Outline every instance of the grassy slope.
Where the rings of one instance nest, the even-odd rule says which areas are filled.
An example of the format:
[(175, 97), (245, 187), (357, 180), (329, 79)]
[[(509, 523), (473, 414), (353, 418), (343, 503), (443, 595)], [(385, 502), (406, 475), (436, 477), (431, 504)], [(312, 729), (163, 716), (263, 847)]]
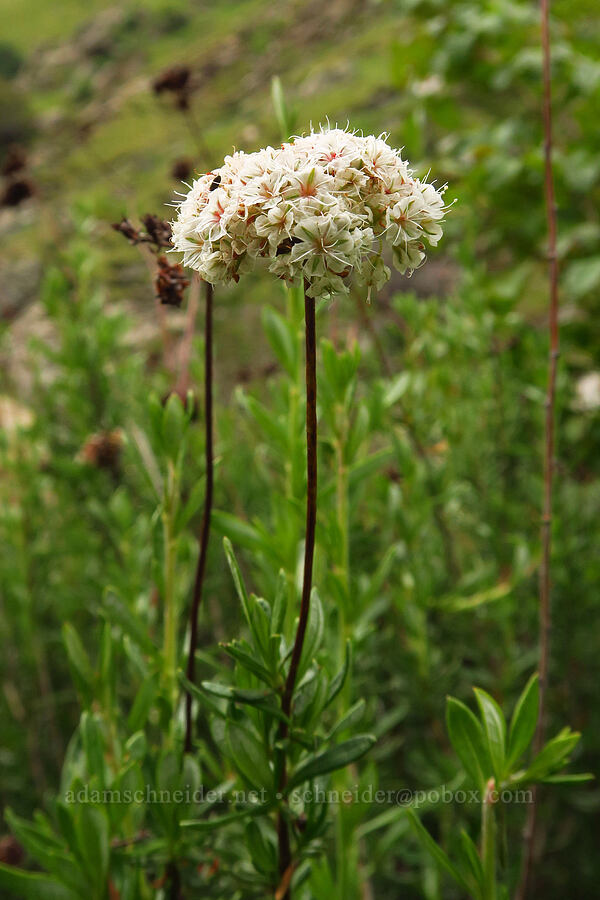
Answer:
[[(180, 117), (166, 102), (158, 102), (147, 88), (153, 75), (174, 62), (187, 62), (197, 71), (207, 60), (218, 65), (224, 47), (230, 58), (194, 95), (194, 115), (213, 164), (233, 146), (250, 148), (266, 139), (278, 139), (270, 105), (270, 78), (282, 72), (288, 89), (300, 88), (298, 126), (303, 128), (327, 115), (365, 127), (377, 124), (369, 112), (374, 91), (389, 80), (383, 44), (389, 31), (389, 11), (371, 19), (363, 14), (352, 19), (348, 3), (338, 4), (340, 16), (334, 15), (332, 30), (319, 39), (313, 16), (319, 5), (292, 2), (279, 9), (266, 0), (244, 0), (194, 7), (186, 24), (170, 34), (161, 29), (165, 9), (189, 10), (189, 4), (144, 3), (143, 10), (131, 2), (126, 8), (138, 18), (131, 33), (119, 36), (107, 60), (81, 60), (74, 64), (56, 67), (49, 75), (35, 71), (39, 45), (68, 45), (76, 40), (77, 30), (88, 25), (105, 3), (80, 4), (66, 0), (57, 6), (34, 0), (2, 0), (0, 7), (10, 22), (8, 40), (28, 55), (28, 98), (33, 110), (47, 122), (58, 111), (62, 120), (48, 129), (48, 143), (39, 140), (36, 154), (40, 162), (36, 172), (47, 200), (62, 206), (85, 194), (114, 215), (131, 205), (142, 208), (168, 198), (173, 186), (168, 173), (171, 160), (185, 154), (198, 158), (195, 144)], [(92, 118), (92, 126), (84, 140), (77, 131)], [(93, 82), (105, 77), (107, 82), (97, 89)], [(344, 35), (342, 45), (336, 40), (340, 29)]]

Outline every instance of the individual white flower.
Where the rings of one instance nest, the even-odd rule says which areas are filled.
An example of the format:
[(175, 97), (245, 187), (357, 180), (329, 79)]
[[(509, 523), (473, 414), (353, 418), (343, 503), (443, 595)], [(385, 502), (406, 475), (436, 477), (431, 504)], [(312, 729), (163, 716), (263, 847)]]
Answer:
[(279, 245), (287, 238), (291, 238), (294, 225), (294, 218), (291, 205), (290, 203), (285, 202), (270, 206), (255, 219), (255, 227), (257, 235), (264, 235), (267, 239), (274, 255)]
[(335, 184), (333, 176), (326, 173), (319, 165), (308, 165), (290, 173), (287, 184), (283, 191), (285, 198), (292, 200), (303, 198), (325, 198), (332, 195)]
[(364, 283), (367, 289), (367, 298), (370, 302), (371, 293), (373, 289), (378, 290), (388, 281), (391, 275), (390, 269), (385, 264), (383, 259), (379, 254), (366, 259), (362, 266), (361, 273), (361, 279)]
[(237, 212), (237, 203), (235, 207), (229, 194), (224, 188), (217, 188), (214, 192), (210, 193), (206, 205), (198, 217), (196, 224), (196, 228), (206, 241), (215, 242), (228, 234), (228, 224)]
[(401, 199), (390, 208), (386, 209), (386, 218), (388, 226), (388, 239), (394, 247), (401, 243), (405, 244), (418, 238), (422, 230), (421, 223), (423, 216), (424, 205), (422, 199), (417, 195), (413, 193)]
[(440, 222), (443, 220), (445, 209), (442, 196), (430, 183), (415, 182), (417, 188), (421, 193), (423, 204), (423, 211), (421, 217), (420, 223), (430, 245), (436, 246), (443, 233)]
[(237, 280), (243, 272), (250, 271), (259, 259), (268, 259), (270, 272), (290, 282), (304, 278), (311, 297), (348, 291), (353, 276), (370, 288), (379, 288), (391, 275), (381, 256), (385, 245), (391, 245), (395, 264), (402, 272), (414, 270), (425, 259), (425, 243), (435, 246), (441, 237), (445, 208), (441, 191), (415, 178), (400, 153), (389, 146), (385, 137), (363, 136), (340, 129), (325, 128), (284, 144), (279, 148), (267, 147), (255, 153), (236, 152), (225, 158), (222, 167), (198, 178), (181, 202), (173, 229), (174, 249), (183, 253), (183, 263), (197, 270), (204, 279), (213, 283)]
[(404, 245), (400, 245), (394, 249), (394, 253), (393, 260), (395, 268), (402, 274), (416, 270), (421, 264), (425, 258), (424, 245), (413, 242), (409, 242)]

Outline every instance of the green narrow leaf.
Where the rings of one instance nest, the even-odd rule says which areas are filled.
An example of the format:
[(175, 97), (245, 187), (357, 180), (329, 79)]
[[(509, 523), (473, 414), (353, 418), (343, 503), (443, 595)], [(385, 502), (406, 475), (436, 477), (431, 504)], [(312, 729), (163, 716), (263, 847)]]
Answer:
[(452, 746), (462, 763), (465, 770), (482, 792), (491, 772), (491, 763), (485, 745), (483, 732), (480, 723), (468, 707), (460, 701), (452, 697), (447, 697), (446, 714), (447, 729)]
[(453, 594), (439, 599), (438, 604), (442, 609), (447, 611), (460, 612), (475, 609), (483, 605), (503, 599), (509, 596), (514, 589), (514, 582), (503, 581), (501, 583), (466, 597)]
[(170, 841), (174, 840), (178, 830), (179, 805), (174, 800), (175, 791), (182, 789), (182, 761), (180, 755), (174, 751), (165, 749), (161, 753), (157, 762), (155, 779), (157, 791), (164, 792), (167, 801), (154, 805), (153, 810), (154, 814), (160, 821), (160, 826), (163, 833)]
[(323, 610), (320, 598), (316, 588), (313, 588), (311, 594), (310, 607), (303, 649), (297, 675), (297, 681), (299, 682), (311, 664), (320, 646), (323, 637), (324, 629), (324, 617)]
[(280, 77), (274, 76), (271, 81), (271, 97), (273, 106), (278, 123), (282, 140), (287, 141), (290, 137), (293, 129), (292, 120), (286, 103)]
[(181, 775), (181, 766), (179, 757), (174, 751), (164, 750), (159, 758), (156, 771), (156, 779), (159, 790), (167, 792), (175, 790), (180, 787)]
[(273, 687), (273, 679), (270, 672), (263, 666), (248, 652), (244, 648), (240, 642), (236, 641), (221, 645), (224, 651), (233, 658), (241, 665), (269, 686)]
[(397, 403), (405, 393), (409, 386), (412, 377), (411, 373), (406, 370), (395, 376), (389, 384), (383, 398), (383, 402), (384, 406), (389, 408)]
[(552, 775), (541, 780), (545, 783), (560, 784), (585, 783), (591, 780), (595, 780), (596, 776), (592, 773), (578, 773), (570, 774), (566, 773), (564, 774)]
[(369, 435), (370, 415), (367, 406), (364, 405), (359, 407), (346, 442), (345, 455), (346, 460), (350, 463), (354, 462), (360, 448), (363, 443)]
[(271, 632), (276, 635), (281, 634), (284, 625), (287, 606), (287, 579), (284, 571), (280, 570), (277, 583), (277, 587), (271, 615)]
[(474, 687), (474, 692), (476, 696), (482, 718), (492, 765), (497, 784), (501, 782), (504, 775), (506, 746), (506, 723), (502, 711), (494, 699), (483, 690)]
[(565, 728), (559, 735), (549, 741), (535, 758), (520, 780), (521, 781), (540, 780), (545, 779), (553, 774), (567, 762), (570, 755), (580, 738), (580, 734)]
[(74, 679), (86, 702), (90, 702), (93, 696), (95, 678), (93, 668), (88, 656), (78, 635), (73, 626), (69, 623), (64, 623), (62, 630), (63, 639)]
[(227, 716), (213, 699), (197, 686), (187, 679), (184, 673), (180, 670), (178, 673), (178, 679), (183, 688), (205, 707), (207, 707), (220, 719), (226, 720)]
[(202, 681), (201, 686), (202, 690), (217, 697), (242, 704), (251, 705), (284, 721), (290, 721), (280, 710), (278, 700), (274, 692), (260, 689), (240, 689), (233, 686), (214, 682)]
[(484, 876), (482, 863), (475, 845), (467, 832), (463, 829), (461, 832), (461, 838), (459, 846), (464, 869), (471, 877), (474, 883), (475, 890), (472, 892), (476, 900), (480, 900), (483, 894)]
[(129, 732), (137, 732), (143, 727), (147, 720), (151, 708), (155, 698), (158, 687), (158, 677), (154, 675), (145, 680), (140, 687), (127, 720), (128, 728)]
[(351, 487), (360, 484), (372, 474), (376, 472), (380, 469), (394, 457), (394, 453), (393, 448), (387, 448), (374, 453), (352, 465), (349, 470), (349, 482)]
[(179, 451), (186, 427), (186, 414), (183, 404), (179, 395), (173, 392), (169, 397), (163, 411), (161, 427), (161, 435), (164, 448), (171, 458), (175, 460)]
[(539, 677), (536, 672), (530, 679), (518, 700), (512, 717), (509, 732), (507, 765), (510, 769), (528, 747), (532, 740), (536, 729), (539, 706)]
[(249, 415), (251, 416), (274, 445), (278, 447), (280, 451), (285, 452), (288, 444), (288, 436), (286, 427), (283, 420), (278, 418), (264, 405), (255, 398), (245, 393), (242, 389), (238, 388), (236, 392), (236, 399)]
[(342, 688), (349, 671), (351, 660), (351, 651), (352, 649), (350, 640), (346, 641), (344, 664), (342, 668), (334, 677), (330, 682), (325, 708), (331, 704), (338, 695)]
[[(311, 680), (308, 693), (303, 697), (295, 699), (297, 704), (299, 700), (299, 707), (302, 711), (300, 714), (303, 724), (303, 729), (308, 731), (312, 734), (315, 723), (320, 719), (327, 699), (328, 681), (326, 674), (321, 668), (315, 674), (314, 680)], [(329, 742), (330, 736), (325, 741)]]
[(248, 726), (228, 721), (226, 729), (226, 735), (231, 757), (237, 769), (253, 787), (272, 789), (273, 785), (273, 774), (270, 768), (263, 746), (255, 732)]
[(90, 778), (94, 776), (98, 777), (101, 787), (104, 787), (105, 781), (104, 741), (101, 728), (95, 715), (86, 711), (83, 711), (80, 722), (80, 733), (85, 754), (88, 774)]
[(104, 885), (107, 878), (109, 865), (109, 827), (108, 818), (104, 810), (88, 804), (81, 804), (76, 828), (79, 847), (88, 873), (94, 885)]
[(265, 839), (258, 823), (251, 819), (246, 826), (245, 832), (246, 844), (250, 853), (253, 863), (257, 871), (265, 875), (269, 875), (277, 870), (277, 856), (275, 848), (272, 844)]
[(237, 560), (236, 560), (230, 538), (226, 537), (223, 540), (224, 549), (237, 593), (241, 603), (245, 618), (250, 629), (252, 629), (252, 623), (249, 599)]
[(347, 711), (328, 734), (326, 740), (331, 740), (334, 736), (342, 733), (346, 730), (358, 724), (363, 717), (366, 704), (364, 698), (361, 698)]
[(274, 692), (257, 689), (240, 689), (230, 685), (223, 684), (216, 682), (202, 681), (200, 686), (202, 690), (221, 698), (250, 704), (259, 703), (270, 698), (275, 698)]
[(380, 592), (394, 565), (401, 557), (403, 551), (401, 544), (397, 543), (388, 548), (378, 565), (375, 571), (370, 577), (366, 588), (361, 598), (361, 605), (365, 610), (372, 605)]
[(249, 550), (262, 552), (271, 559), (276, 559), (277, 555), (265, 540), (259, 529), (255, 526), (238, 518), (231, 514), (218, 510), (212, 510), (211, 521), (215, 531), (225, 536), (230, 540), (234, 540), (236, 544)]
[(270, 618), (271, 616), (270, 609), (264, 600), (252, 594), (250, 597), (250, 607), (252, 635), (255, 642), (256, 648), (260, 653), (267, 667), (271, 667)]
[(101, 647), (99, 667), (100, 675), (100, 683), (102, 687), (104, 696), (104, 704), (107, 708), (111, 708), (114, 688), (116, 669), (114, 662), (114, 653), (111, 623), (105, 622), (102, 631)]
[(126, 756), (134, 760), (140, 761), (144, 759), (147, 751), (147, 741), (145, 733), (142, 731), (137, 731), (136, 733), (132, 734), (125, 744), (124, 748)]
[(406, 813), (412, 828), (421, 843), (433, 858), (440, 868), (446, 872), (460, 887), (468, 891), (468, 886), (460, 873), (452, 863), (447, 855), (427, 831), (411, 808), (407, 808)]
[(305, 781), (328, 773), (344, 767), (365, 755), (374, 744), (376, 740), (373, 735), (358, 735), (320, 753), (306, 760), (291, 777), (288, 783), (288, 788), (291, 789)]
[(11, 830), (30, 856), (51, 875), (53, 875), (70, 888), (77, 892), (85, 891), (85, 883), (80, 870), (71, 856), (67, 854), (63, 845), (53, 836), (41, 831), (38, 826), (25, 821), (14, 814), (11, 809), (7, 809), (5, 813), (6, 820)]
[(75, 826), (74, 813), (77, 807), (57, 799), (56, 806), (56, 814), (59, 827), (62, 836), (68, 846), (74, 848), (77, 846), (77, 840)]
[(149, 635), (148, 629), (140, 619), (126, 605), (113, 589), (107, 588), (104, 595), (103, 606), (108, 620), (118, 626), (141, 650), (150, 655), (156, 655), (156, 648)]
[(179, 533), (184, 530), (187, 524), (203, 505), (206, 494), (206, 479), (203, 477), (197, 480), (191, 489), (189, 497), (186, 503), (181, 506), (177, 513), (175, 531)]
[(26, 900), (79, 900), (78, 895), (63, 885), (47, 876), (29, 873), (0, 863), (0, 887), (11, 893)]
[(260, 817), (266, 814), (275, 806), (273, 801), (260, 804), (256, 804), (246, 809), (220, 816), (215, 816), (204, 819), (184, 820), (180, 823), (182, 829), (214, 833), (219, 827), (248, 818)]

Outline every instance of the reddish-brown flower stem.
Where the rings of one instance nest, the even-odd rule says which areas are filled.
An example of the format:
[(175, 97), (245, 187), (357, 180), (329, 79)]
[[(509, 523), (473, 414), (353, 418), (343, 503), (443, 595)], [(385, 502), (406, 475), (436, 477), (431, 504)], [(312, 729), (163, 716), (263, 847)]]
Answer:
[[(194, 583), (190, 616), (190, 640), (186, 673), (188, 680), (193, 683), (195, 676), (195, 654), (197, 642), (199, 608), (202, 598), (210, 531), (213, 491), (213, 391), (212, 328), (213, 286), (207, 282), (205, 286), (205, 367), (204, 377), (205, 383), (204, 399), (205, 427), (205, 458), (206, 488), (202, 523), (199, 539), (199, 553)], [(192, 717), (192, 697), (189, 690), (186, 695), (186, 718), (185, 751), (189, 753), (192, 749), (193, 730)]]
[[(544, 482), (543, 507), (541, 529), (542, 557), (539, 582), (539, 685), (540, 692), (538, 718), (533, 747), (535, 753), (539, 752), (544, 744), (546, 728), (546, 702), (550, 653), (551, 611), (551, 535), (553, 504), (553, 485), (555, 442), (555, 401), (557, 366), (559, 355), (558, 288), (557, 223), (552, 162), (552, 120), (551, 59), (549, 17), (549, 0), (541, 0), (541, 38), (543, 58), (543, 84), (544, 92), (543, 107), (545, 174), (545, 198), (548, 238), (549, 291), (550, 295), (548, 320), (549, 328), (549, 363), (545, 413)], [(520, 883), (517, 890), (516, 900), (524, 900), (530, 891), (535, 854), (537, 811), (537, 789), (534, 785), (533, 799), (529, 807), (525, 833), (524, 864)]]
[[(293, 695), (303, 648), (310, 607), (315, 540), (317, 501), (317, 474), (316, 345), (315, 300), (307, 296), (305, 284), (306, 400), (306, 430), (307, 488), (306, 521), (303, 582), (299, 621), (289, 668), (282, 697), (282, 712), (289, 718), (291, 711)], [(286, 885), (281, 900), (291, 900), (290, 877), (289, 869), (292, 864), (289, 829), (285, 819), (280, 811), (278, 821), (279, 870), (281, 884)], [(284, 790), (287, 778), (284, 752), (279, 783), (280, 794)], [(283, 720), (278, 733), (278, 742), (286, 741), (289, 726)]]

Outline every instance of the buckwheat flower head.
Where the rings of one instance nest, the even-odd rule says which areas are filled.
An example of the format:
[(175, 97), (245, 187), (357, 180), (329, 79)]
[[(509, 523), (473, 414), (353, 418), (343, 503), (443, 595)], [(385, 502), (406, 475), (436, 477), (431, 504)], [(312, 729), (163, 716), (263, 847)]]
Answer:
[(391, 276), (383, 258), (384, 246), (390, 246), (394, 264), (402, 273), (411, 272), (424, 262), (426, 245), (435, 246), (441, 237), (445, 208), (442, 190), (417, 179), (399, 151), (390, 147), (384, 136), (363, 136), (336, 128), (327, 128), (295, 139), (279, 148), (268, 147), (253, 153), (237, 152), (225, 158), (222, 167), (198, 178), (178, 205), (177, 218), (172, 224), (174, 250), (183, 253), (183, 264), (197, 270), (203, 279), (214, 284), (235, 281), (263, 259), (270, 272), (290, 283), (302, 277), (308, 285), (308, 295), (318, 297), (347, 292), (353, 277), (369, 288), (382, 286)]

